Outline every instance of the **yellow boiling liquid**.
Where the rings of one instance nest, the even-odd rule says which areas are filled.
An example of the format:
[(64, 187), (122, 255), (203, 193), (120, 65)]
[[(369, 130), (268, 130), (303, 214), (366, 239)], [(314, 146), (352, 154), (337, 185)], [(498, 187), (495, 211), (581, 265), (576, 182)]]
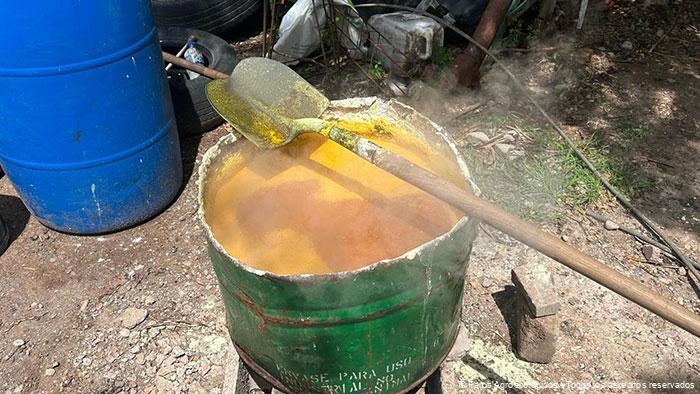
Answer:
[[(221, 169), (206, 196), (206, 218), (215, 236), (228, 253), (250, 267), (278, 274), (317, 274), (355, 270), (383, 259), (394, 258), (450, 230), (463, 215), (443, 202), (365, 161), (339, 145), (317, 134), (302, 134), (293, 142), (281, 148), (270, 150), (259, 150), (245, 141), (246, 148), (239, 151), (240, 158)], [(393, 138), (370, 138), (386, 148), (441, 175), (459, 180), (458, 166), (447, 158), (437, 158), (418, 148), (419, 144), (401, 143)]]

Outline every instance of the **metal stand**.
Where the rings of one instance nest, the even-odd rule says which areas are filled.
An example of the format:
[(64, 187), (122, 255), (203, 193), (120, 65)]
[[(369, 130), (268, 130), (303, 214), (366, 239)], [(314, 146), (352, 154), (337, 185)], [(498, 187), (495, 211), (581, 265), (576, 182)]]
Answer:
[[(226, 368), (224, 386), (222, 390), (222, 394), (283, 394), (284, 392), (278, 390), (267, 380), (246, 364), (245, 360), (248, 356), (242, 353), (229, 341), (227, 361), (229, 368)], [(437, 368), (429, 377), (412, 389), (405, 392), (405, 394), (442, 394), (441, 369)], [(445, 362), (453, 361), (464, 356), (468, 350), (469, 344), (464, 327), (460, 324), (460, 331), (453, 347), (446, 358)]]

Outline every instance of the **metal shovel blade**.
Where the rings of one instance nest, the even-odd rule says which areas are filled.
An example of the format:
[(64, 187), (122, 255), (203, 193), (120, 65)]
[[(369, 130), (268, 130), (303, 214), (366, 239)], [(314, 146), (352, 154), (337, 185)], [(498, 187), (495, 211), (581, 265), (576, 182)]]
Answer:
[(206, 89), (208, 98), (218, 113), (239, 132), (258, 147), (265, 149), (275, 148), (291, 141), (296, 136), (288, 118), (278, 115), (274, 115), (271, 110), (267, 109), (259, 102), (239, 96), (236, 92), (232, 92), (227, 89), (227, 80), (216, 80), (209, 83)]
[(288, 67), (281, 63), (267, 58), (248, 58), (239, 62), (229, 78), (225, 80), (214, 80), (207, 85), (207, 96), (212, 105), (221, 116), (259, 147), (274, 147), (288, 142), (297, 135), (290, 129), (289, 120), (304, 118), (318, 118), (329, 105), (329, 100), (309, 83)]

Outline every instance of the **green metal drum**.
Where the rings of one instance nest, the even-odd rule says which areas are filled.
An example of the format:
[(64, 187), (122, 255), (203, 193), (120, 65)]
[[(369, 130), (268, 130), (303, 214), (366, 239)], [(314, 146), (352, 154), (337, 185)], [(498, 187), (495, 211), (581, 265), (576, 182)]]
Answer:
[[(448, 232), (396, 258), (380, 261), (356, 271), (318, 275), (278, 275), (253, 269), (226, 252), (215, 238), (207, 222), (207, 194), (221, 167), (247, 142), (233, 135), (227, 135), (208, 151), (199, 170), (199, 216), (208, 238), (210, 256), (218, 278), (226, 309), (228, 329), (240, 355), (245, 362), (282, 391), (301, 393), (400, 393), (415, 387), (441, 364), (456, 339), (459, 327), (464, 280), (470, 251), (476, 234), (477, 222), (464, 217)], [(451, 157), (464, 178), (464, 183), (478, 193), (456, 148), (444, 131), (411, 108), (395, 101), (364, 98), (335, 101), (325, 116), (383, 116), (415, 134), (435, 157)]]

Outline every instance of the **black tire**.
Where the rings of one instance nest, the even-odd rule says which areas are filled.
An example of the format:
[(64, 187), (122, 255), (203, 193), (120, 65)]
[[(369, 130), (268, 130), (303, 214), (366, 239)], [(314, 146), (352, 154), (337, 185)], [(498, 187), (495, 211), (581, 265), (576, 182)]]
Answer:
[[(197, 135), (213, 129), (222, 124), (223, 120), (213, 108), (207, 99), (205, 90), (206, 84), (212, 80), (203, 76), (190, 80), (184, 70), (173, 67), (168, 73), (168, 78), (175, 115), (180, 136)], [(160, 43), (163, 50), (176, 53), (186, 42), (189, 36), (194, 35), (197, 39), (197, 47), (205, 57), (205, 65), (213, 69), (227, 74), (231, 73), (238, 61), (232, 46), (222, 39), (212, 34), (195, 29), (175, 27), (159, 28)]]
[(240, 24), (260, 8), (263, 3), (259, 0), (151, 0), (152, 7), (156, 23), (160, 27), (190, 27), (214, 33), (219, 33), (227, 31)]

